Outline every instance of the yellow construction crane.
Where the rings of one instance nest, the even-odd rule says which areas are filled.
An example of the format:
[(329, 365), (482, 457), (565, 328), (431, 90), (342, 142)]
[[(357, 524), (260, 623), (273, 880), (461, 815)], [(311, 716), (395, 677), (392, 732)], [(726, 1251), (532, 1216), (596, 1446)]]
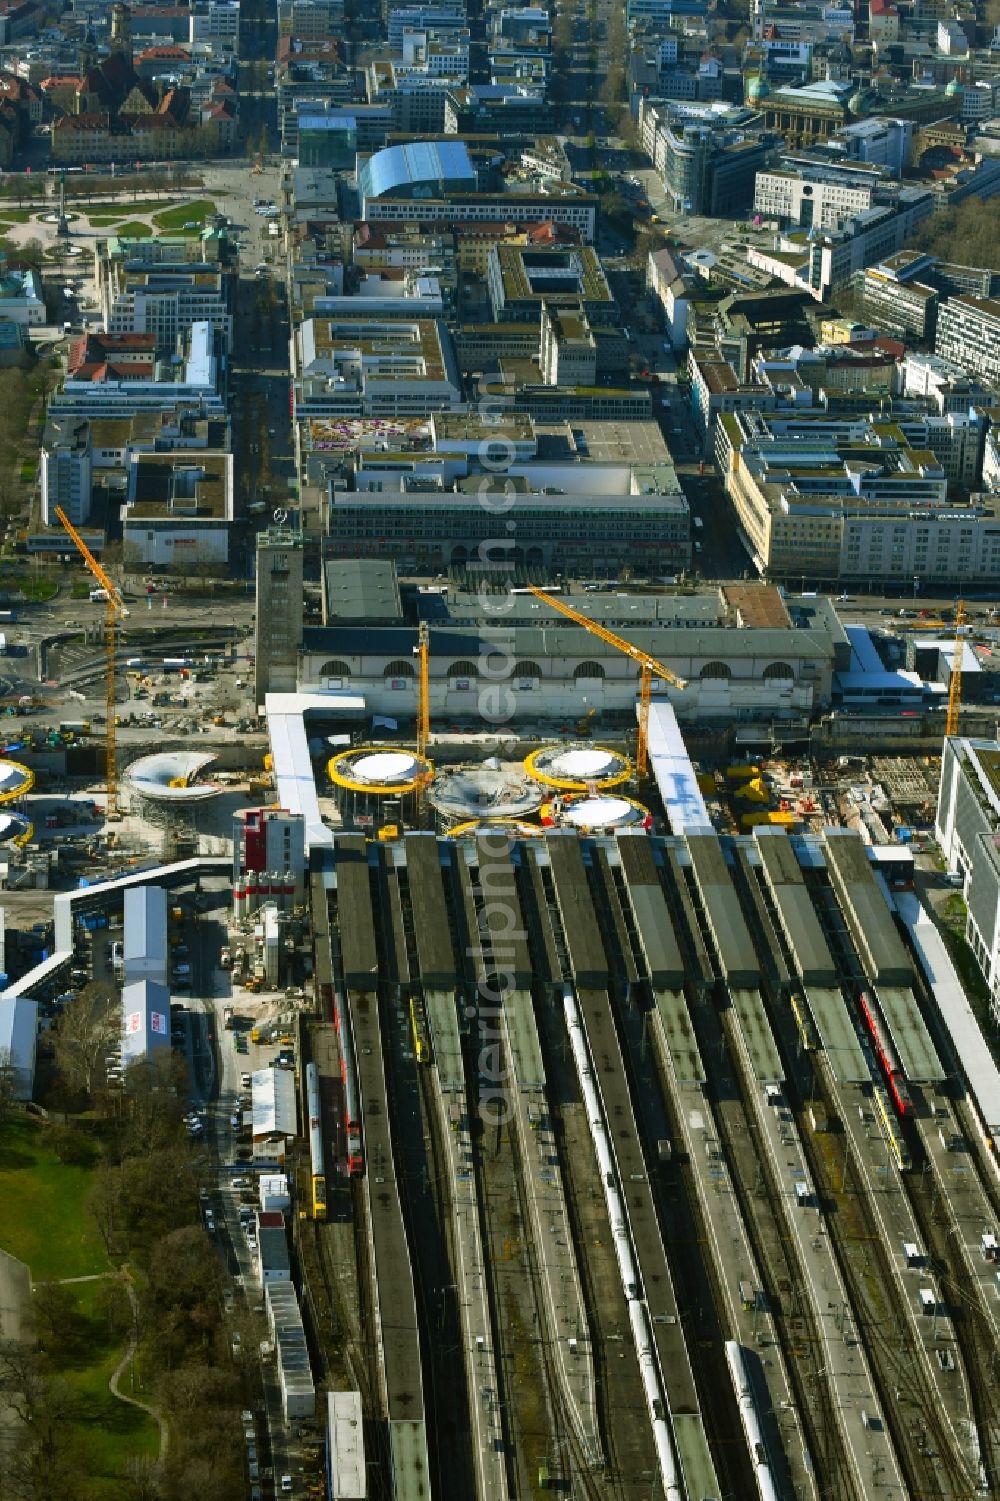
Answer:
[(945, 730), (945, 737), (955, 736), (958, 732), (961, 701), (962, 658), (964, 650), (964, 630), (966, 614), (964, 600), (959, 600), (956, 605), (955, 618), (955, 645), (950, 678)]
[(85, 541), (61, 508), (56, 507), (55, 515), (82, 556), (86, 565), (105, 595), (106, 695), (106, 731), (105, 736), (107, 801), (106, 816), (109, 822), (118, 819), (118, 789), (116, 747), (116, 711), (117, 640), (119, 621), (128, 616), (129, 612), (117, 587), (91, 552)]
[(421, 621), (418, 630), (418, 645), (416, 649), (418, 657), (418, 701), (416, 727), (416, 748), (419, 756), (425, 756), (430, 736), (429, 665), (429, 630), (427, 622)]
[(637, 773), (642, 777), (646, 774), (648, 762), (648, 727), (653, 675), (680, 689), (686, 688), (687, 682), (662, 663), (630, 642), (580, 613), (558, 596), (549, 593), (537, 586), (527, 585), (529, 592), (589, 632), (637, 662), (640, 670), (638, 729), (635, 761)]

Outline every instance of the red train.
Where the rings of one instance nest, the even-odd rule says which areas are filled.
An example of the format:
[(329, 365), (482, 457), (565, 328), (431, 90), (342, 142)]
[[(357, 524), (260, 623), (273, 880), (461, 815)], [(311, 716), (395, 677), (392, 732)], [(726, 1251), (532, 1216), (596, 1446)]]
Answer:
[(879, 1061), (885, 1075), (888, 1091), (898, 1115), (911, 1118), (916, 1113), (906, 1078), (887, 1028), (874, 999), (867, 990), (859, 990), (857, 1000), (865, 1023), (874, 1043)]
[(354, 1044), (348, 1008), (339, 991), (334, 992), (334, 1017), (338, 1034), (343, 1090), (348, 1173), (352, 1176), (361, 1176), (365, 1170), (362, 1121)]

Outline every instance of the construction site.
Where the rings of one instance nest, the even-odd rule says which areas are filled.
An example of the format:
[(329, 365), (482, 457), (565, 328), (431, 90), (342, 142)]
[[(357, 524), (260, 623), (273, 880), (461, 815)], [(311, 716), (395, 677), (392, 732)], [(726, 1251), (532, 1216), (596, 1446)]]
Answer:
[[(558, 597), (529, 587), (531, 606), (560, 615), (557, 643), (592, 637), (630, 671), (631, 715), (588, 708), (554, 725), (535, 709), (494, 730), (435, 718), (435, 629), (419, 625), (410, 657), (389, 662), (411, 712), (394, 717), (376, 710), (352, 678), (254, 694), (244, 640), (168, 654), (121, 636), (129, 605), (85, 546), (82, 555), (105, 594), (104, 714), (83, 689), (36, 694), (55, 724), (9, 745), (2, 788), (7, 886), (47, 886), (57, 893), (55, 951), (11, 986), (12, 1003), (84, 980), (78, 939), (119, 910), (124, 888), (163, 884), (193, 916), (164, 973), (216, 1050), (220, 1203), (228, 1215), (227, 1173), (281, 1171), (302, 1292), (266, 1305), (285, 1342), (278, 1356), (283, 1411), (312, 1415), (319, 1390), (357, 1392), (372, 1493), (402, 1501), (461, 1492), (487, 1501), (554, 1488), (591, 1497), (778, 1498), (981, 1497), (1000, 1480), (1000, 1417), (991, 1362), (998, 1343), (1000, 1076), (956, 965), (961, 955), (937, 919), (954, 899), (975, 830), (961, 823), (961, 856), (948, 853), (939, 753), (844, 752), (818, 757), (806, 737), (737, 738), (689, 721), (685, 693), (709, 707), (729, 693), (722, 672), (684, 671)], [(959, 634), (940, 717), (947, 756), (960, 723), (964, 637)], [(223, 883), (224, 920), (201, 923), (198, 903)], [(535, 658), (515, 666), (530, 703)], [(716, 649), (692, 632), (688, 663)], [(596, 659), (584, 658), (588, 696), (597, 693)]]

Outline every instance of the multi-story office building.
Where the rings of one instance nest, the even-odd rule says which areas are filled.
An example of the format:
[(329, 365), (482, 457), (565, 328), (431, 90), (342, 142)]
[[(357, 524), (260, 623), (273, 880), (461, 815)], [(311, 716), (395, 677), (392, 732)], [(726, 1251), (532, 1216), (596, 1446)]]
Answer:
[(80, 525), (89, 520), (92, 494), (92, 453), (90, 425), (85, 418), (53, 416), (46, 424), (42, 439), (40, 454), (42, 517), (45, 526), (57, 526), (56, 507), (61, 508), (73, 524)]
[(551, 133), (555, 126), (554, 104), (546, 98), (544, 88), (521, 83), (503, 84), (482, 84), (478, 83), (448, 90), (445, 102), (444, 131), (448, 134), (494, 134), (504, 140), (523, 139), (530, 142)]
[(835, 288), (848, 282), (853, 275), (901, 250), (913, 236), (919, 225), (936, 211), (932, 190), (924, 188), (901, 188), (893, 202), (878, 203), (846, 220), (836, 230), (797, 232), (781, 239), (777, 252), (751, 247), (748, 252), (749, 265), (768, 272), (788, 285), (807, 288), (817, 300), (822, 300)]
[(142, 241), (125, 242), (114, 240), (98, 242), (96, 261), (97, 289), (105, 328), (110, 334), (149, 333), (155, 337), (157, 353), (168, 358), (176, 352), (178, 339), (188, 333), (195, 324), (206, 324), (219, 332), (226, 353), (232, 350), (231, 276), (212, 261), (168, 265), (158, 251), (145, 260)]
[[(558, 467), (551, 465), (550, 486), (537, 490), (528, 477), (507, 472), (498, 477), (472, 474), (446, 488), (416, 474), (370, 472), (358, 478), (374, 484), (371, 490), (348, 492), (331, 487), (329, 529), (331, 547), (336, 555), (393, 557), (405, 571), (440, 571), (452, 566), (481, 566), (486, 574), (528, 565), (584, 574), (598, 566), (616, 571), (625, 565), (638, 572), (675, 572), (690, 566), (690, 513), (679, 487), (667, 494), (630, 488), (630, 482), (598, 471), (588, 477), (589, 494), (575, 488), (560, 492)], [(498, 525), (498, 507), (502, 504), (504, 518)]]
[(862, 299), (865, 313), (877, 327), (914, 335), (920, 342), (933, 339), (939, 299), (938, 291), (917, 278), (923, 262), (930, 263), (932, 258), (920, 256), (913, 252), (904, 251), (875, 266), (866, 268), (862, 284)]
[(963, 504), (949, 499), (947, 470), (930, 448), (911, 448), (899, 424), (865, 417), (832, 419), (820, 414), (786, 415), (739, 412), (720, 416), (715, 427), (715, 455), (740, 522), (761, 572), (770, 577), (863, 583), (867, 580), (942, 587), (1000, 578), (1000, 508), (981, 496)]
[(225, 565), (229, 557), (229, 533), (233, 518), (233, 455), (226, 453), (138, 453), (131, 458), (128, 474), (127, 504), (123, 517), (123, 556), (127, 567), (172, 566), (183, 569), (202, 564)]
[(662, 177), (664, 189), (677, 211), (718, 216), (739, 212), (752, 202), (754, 181), (765, 160), (764, 144), (752, 128), (753, 113), (744, 110), (714, 111), (703, 105), (644, 100), (640, 107), (639, 125), (644, 148)]
[(845, 220), (870, 208), (875, 197), (876, 185), (869, 171), (844, 168), (823, 172), (816, 168), (806, 174), (793, 171), (757, 172), (753, 202), (754, 212), (764, 218), (779, 220), (779, 227), (835, 229)]
[(295, 691), (298, 659), (303, 627), (303, 549), (301, 533), (275, 527), (258, 534), (256, 546), (256, 627), (254, 683), (256, 704), (263, 707), (267, 692)]
[(996, 391), (1000, 391), (1000, 300), (959, 295), (948, 299), (939, 308), (935, 348), (937, 354), (980, 377)]
[(1000, 1023), (1000, 848), (1000, 744), (994, 741), (949, 736), (944, 743), (935, 827), (935, 833), (950, 872), (961, 878), (966, 910), (966, 939), (972, 949), (989, 988), (993, 1017)]
[(214, 52), (223, 51), (238, 53), (239, 44), (240, 0), (196, 0), (191, 8), (188, 40), (192, 48), (200, 43), (208, 43)]
[(344, 0), (277, 0), (277, 11), (279, 38), (293, 37), (305, 42), (338, 36), (344, 22)]
[(542, 377), (546, 385), (567, 387), (594, 386), (597, 374), (597, 345), (584, 307), (551, 306), (546, 300), (541, 308), (541, 334), (539, 360)]
[(506, 192), (483, 192), (455, 191), (431, 198), (416, 197), (409, 191), (388, 190), (365, 203), (365, 218), (374, 225), (416, 223), (429, 227), (461, 223), (483, 223), (525, 225), (552, 223), (577, 229), (585, 243), (594, 243), (598, 198), (572, 184), (550, 183), (545, 193), (520, 190), (515, 187)]
[(306, 319), (294, 333), (292, 349), (296, 418), (381, 416), (390, 417), (419, 416), (440, 410), (457, 409), (463, 405), (462, 384), (447, 330), (442, 322), (338, 318)]
[(144, 361), (113, 361), (92, 355), (107, 348), (106, 336), (91, 334), (79, 342), (84, 347), (79, 360), (72, 353), (64, 386), (49, 399), (48, 416), (76, 415), (94, 418), (111, 417), (130, 418), (142, 412), (150, 413), (193, 409), (204, 417), (225, 414), (225, 393), (216, 346), (217, 335), (209, 324), (197, 323), (180, 342), (180, 361), (155, 359), (151, 341)]
[(545, 246), (508, 243), (496, 243), (487, 254), (486, 281), (495, 322), (538, 323), (543, 301), (551, 308), (562, 306), (573, 308), (582, 307), (593, 326), (609, 326), (619, 322), (619, 311), (596, 252), (589, 246)]
[(0, 318), (27, 327), (44, 324), (46, 320), (45, 305), (41, 278), (34, 269), (7, 269), (5, 256), (0, 253)]
[(357, 155), (380, 150), (396, 124), (395, 112), (391, 104), (370, 105), (357, 103), (334, 106), (324, 99), (317, 99), (313, 89), (304, 97), (290, 96), (287, 109), (282, 106), (283, 95), (279, 84), (278, 93), (283, 155), (297, 156), (300, 167), (340, 170), (347, 170), (344, 164), (354, 165)]

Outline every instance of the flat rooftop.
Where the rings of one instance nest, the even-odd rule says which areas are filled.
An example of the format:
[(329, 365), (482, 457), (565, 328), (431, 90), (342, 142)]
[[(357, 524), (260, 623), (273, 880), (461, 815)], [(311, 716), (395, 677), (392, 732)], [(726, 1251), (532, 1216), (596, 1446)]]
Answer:
[(186, 451), (176, 453), (144, 455), (136, 463), (130, 491), (135, 496), (126, 513), (126, 525), (138, 519), (183, 521), (213, 519), (228, 520), (228, 480), (231, 460), (228, 455)]
[(618, 461), (636, 464), (672, 464), (672, 458), (659, 424), (655, 421), (589, 420), (549, 423), (536, 422), (534, 426), (538, 442), (538, 457), (545, 460), (584, 458), (594, 461)]

